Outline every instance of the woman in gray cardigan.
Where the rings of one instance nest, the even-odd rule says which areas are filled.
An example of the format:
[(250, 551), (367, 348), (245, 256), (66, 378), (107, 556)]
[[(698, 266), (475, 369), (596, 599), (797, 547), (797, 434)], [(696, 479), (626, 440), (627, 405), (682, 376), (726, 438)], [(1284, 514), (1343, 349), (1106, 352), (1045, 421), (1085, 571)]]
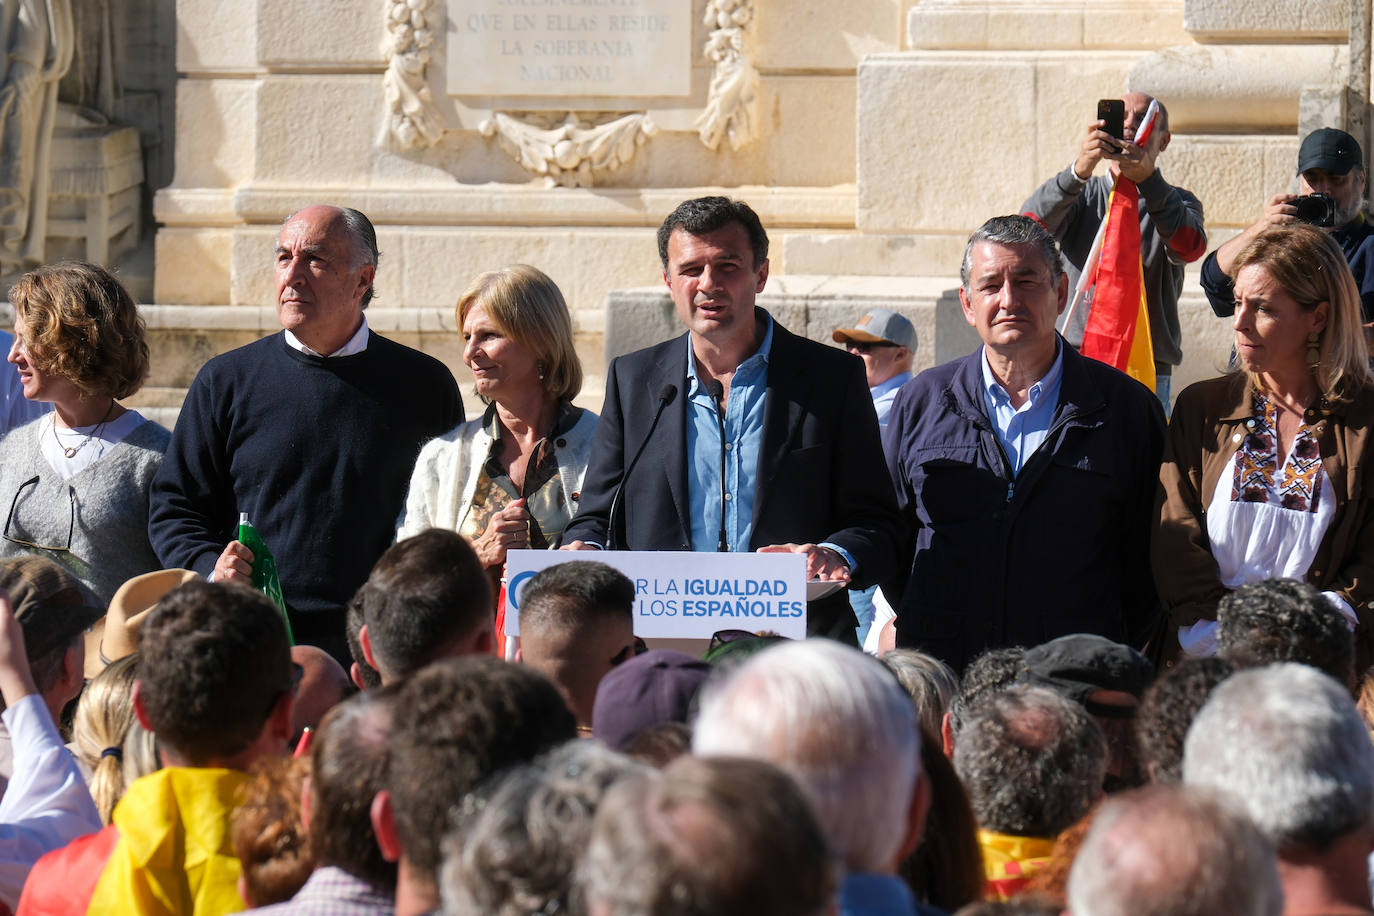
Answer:
[(169, 440), (169, 431), (117, 402), (137, 392), (149, 373), (149, 351), (144, 323), (126, 289), (102, 267), (82, 262), (65, 262), (39, 268), (22, 276), (9, 294), (15, 310), (15, 336), (8, 355), (28, 400), (52, 403), (53, 410), (0, 438), (0, 511), (5, 513), (0, 559), (34, 553), (65, 565), (106, 606), (118, 586), (133, 576), (161, 568), (147, 538), (149, 486)]

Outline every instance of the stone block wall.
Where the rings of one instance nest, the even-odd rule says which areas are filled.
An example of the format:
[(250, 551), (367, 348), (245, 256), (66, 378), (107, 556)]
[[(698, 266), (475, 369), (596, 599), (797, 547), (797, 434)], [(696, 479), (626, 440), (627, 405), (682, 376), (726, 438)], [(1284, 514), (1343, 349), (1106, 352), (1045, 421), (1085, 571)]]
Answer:
[[(1344, 110), (1349, 8), (1343, 0), (1043, 0), (880, 0), (786, 6), (772, 0), (690, 0), (690, 92), (681, 98), (549, 98), (449, 96), (444, 42), (405, 58), (387, 17), (419, 15), (438, 34), (462, 24), (446, 20), (446, 0), (335, 0), (326, 11), (308, 0), (177, 0), (175, 180), (158, 194), (155, 290), (161, 333), (209, 334), (212, 342), (271, 330), (259, 311), (270, 304), (269, 249), (275, 227), (287, 213), (318, 200), (357, 206), (375, 219), (383, 251), (376, 316), (445, 358), (461, 376), (450, 312), (463, 287), (479, 271), (523, 260), (549, 272), (570, 301), (594, 387), (602, 331), (608, 354), (676, 327), (643, 311), (662, 293), (616, 294), (662, 284), (652, 231), (677, 201), (706, 193), (727, 193), (752, 202), (773, 236), (770, 303), (821, 336), (832, 317), (877, 298), (909, 310), (932, 345), (921, 360), (954, 355), (970, 341), (952, 293), (965, 237), (987, 216), (1014, 211), (1037, 185), (1069, 162), (1098, 99), (1140, 88), (1169, 103), (1175, 140), (1159, 164), (1168, 178), (1202, 197), (1213, 243), (1249, 222), (1267, 197), (1290, 186), (1299, 124)], [(643, 111), (651, 122), (613, 168), (597, 169), (591, 186), (566, 187), (516, 157), (533, 148), (507, 131), (497, 112), (531, 126), (555, 130), (570, 111), (585, 128)], [(746, 142), (704, 145), (696, 123), (709, 99), (714, 64), (702, 54), (713, 28), (703, 22), (708, 3), (747, 12), (739, 46), (758, 78)], [(1191, 356), (1179, 377), (1210, 374), (1230, 333), (1205, 310), (1191, 272), (1183, 306)], [(399, 59), (425, 70), (411, 127), (434, 142), (395, 130), (397, 105), (384, 91)], [(220, 329), (202, 333), (199, 315)], [(554, 175), (559, 157), (541, 167)]]

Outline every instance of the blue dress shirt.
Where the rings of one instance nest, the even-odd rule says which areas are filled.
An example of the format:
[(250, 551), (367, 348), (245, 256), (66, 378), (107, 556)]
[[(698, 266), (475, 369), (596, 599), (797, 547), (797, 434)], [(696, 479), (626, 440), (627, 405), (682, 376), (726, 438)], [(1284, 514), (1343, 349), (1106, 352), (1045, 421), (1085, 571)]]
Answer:
[(885, 431), (888, 424), (888, 416), (898, 391), (905, 383), (913, 378), (913, 372), (902, 372), (879, 384), (868, 388), (872, 396), (880, 430)]
[(1061, 343), (1056, 340), (1056, 354), (1049, 371), (1029, 388), (1026, 402), (1016, 409), (1012, 406), (1009, 395), (992, 374), (984, 347), (981, 362), (986, 404), (995, 433), (1008, 461), (1013, 476), (1018, 476), (1026, 461), (1045, 440), (1051, 427), (1060, 396), (1063, 360)]
[[(765, 333), (758, 350), (739, 365), (733, 374), (725, 410), (725, 530), (730, 551), (748, 551), (752, 527), (752, 516), (763, 435), (768, 361), (773, 339), (773, 319), (767, 315)], [(687, 399), (688, 503), (691, 522), (691, 546), (695, 551), (715, 551), (718, 546), (722, 492), (720, 473), (721, 434), (715, 403), (698, 375), (689, 334), (687, 340)]]

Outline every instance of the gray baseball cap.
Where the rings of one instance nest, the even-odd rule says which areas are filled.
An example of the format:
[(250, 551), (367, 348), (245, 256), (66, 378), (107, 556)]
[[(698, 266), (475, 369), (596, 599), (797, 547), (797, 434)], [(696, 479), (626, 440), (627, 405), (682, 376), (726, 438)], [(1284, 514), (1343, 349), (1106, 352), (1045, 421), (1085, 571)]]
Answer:
[(905, 347), (914, 352), (917, 345), (917, 336), (915, 328), (906, 317), (887, 309), (876, 309), (867, 313), (857, 322), (855, 327), (836, 329), (832, 334), (832, 338), (835, 342), (843, 344), (851, 341), (861, 343), (887, 343)]

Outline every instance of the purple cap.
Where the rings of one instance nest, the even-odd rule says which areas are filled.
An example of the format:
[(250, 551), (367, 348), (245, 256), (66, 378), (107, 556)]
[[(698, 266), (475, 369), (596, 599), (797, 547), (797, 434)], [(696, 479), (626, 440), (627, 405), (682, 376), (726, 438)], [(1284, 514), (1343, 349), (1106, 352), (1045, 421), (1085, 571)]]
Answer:
[(667, 721), (686, 722), (693, 697), (713, 670), (706, 662), (678, 651), (657, 649), (629, 659), (606, 674), (598, 686), (593, 709), (593, 734), (612, 748), (622, 751), (640, 731), (652, 725)]

